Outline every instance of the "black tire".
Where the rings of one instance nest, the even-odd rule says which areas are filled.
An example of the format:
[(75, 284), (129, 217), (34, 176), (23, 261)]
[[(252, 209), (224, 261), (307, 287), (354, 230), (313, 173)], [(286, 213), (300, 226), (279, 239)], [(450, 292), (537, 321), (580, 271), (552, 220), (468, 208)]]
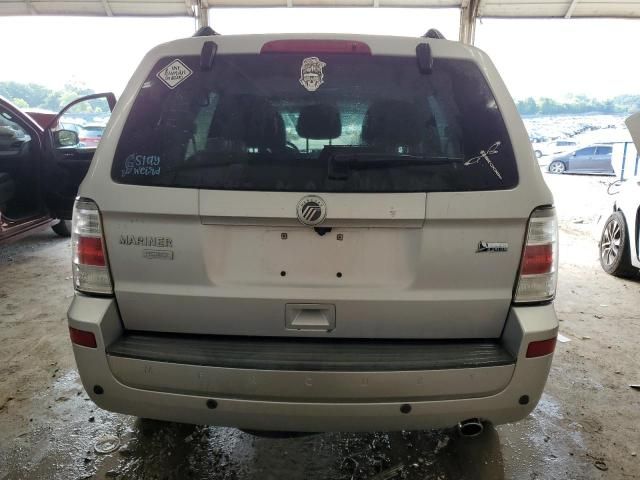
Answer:
[(613, 213), (607, 220), (604, 225), (599, 244), (599, 253), (600, 263), (604, 271), (609, 274), (619, 277), (628, 278), (637, 276), (638, 270), (632, 266), (631, 262), (629, 241), (625, 219), (622, 213), (618, 211)]
[(71, 237), (71, 228), (72, 228), (70, 220), (60, 220), (60, 222), (52, 226), (52, 230), (58, 235), (62, 237)]
[(565, 172), (566, 170), (566, 166), (563, 162), (559, 161), (554, 161), (549, 165), (548, 170), (549, 172), (555, 174), (561, 174)]
[(542, 157), (542, 152), (540, 150), (535, 150), (534, 152), (537, 159), (538, 157), (538, 159)]

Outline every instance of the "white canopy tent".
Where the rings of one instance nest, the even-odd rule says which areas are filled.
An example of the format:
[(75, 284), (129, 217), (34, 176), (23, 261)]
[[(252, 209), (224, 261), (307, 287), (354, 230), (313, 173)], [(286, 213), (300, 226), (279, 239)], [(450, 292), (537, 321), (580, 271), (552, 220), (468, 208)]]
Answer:
[(386, 7), (431, 8), (460, 8), (460, 40), (469, 43), (473, 43), (477, 18), (595, 18), (599, 17), (618, 18), (640, 18), (640, 0), (53, 0), (0, 0), (0, 16), (19, 15), (70, 15), (93, 16), (187, 16), (196, 18), (200, 27), (208, 25), (208, 10), (213, 8), (250, 7), (258, 8), (273, 7), (345, 7), (382, 8)]

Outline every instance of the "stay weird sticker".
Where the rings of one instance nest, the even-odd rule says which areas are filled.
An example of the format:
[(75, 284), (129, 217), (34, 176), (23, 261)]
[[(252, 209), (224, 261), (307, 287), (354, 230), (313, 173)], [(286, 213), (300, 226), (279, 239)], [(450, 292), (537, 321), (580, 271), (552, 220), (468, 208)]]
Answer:
[(317, 57), (308, 57), (303, 60), (301, 67), (301, 75), (299, 81), (301, 85), (311, 92), (316, 91), (324, 82), (324, 77), (323, 68), (327, 65)]
[(121, 171), (121, 176), (124, 177), (132, 175), (135, 176), (156, 176), (161, 174), (161, 158), (157, 155), (152, 155), (130, 154), (125, 159), (124, 167)]
[(180, 60), (176, 59), (159, 71), (156, 75), (168, 88), (173, 89), (175, 88), (193, 74), (193, 71)]

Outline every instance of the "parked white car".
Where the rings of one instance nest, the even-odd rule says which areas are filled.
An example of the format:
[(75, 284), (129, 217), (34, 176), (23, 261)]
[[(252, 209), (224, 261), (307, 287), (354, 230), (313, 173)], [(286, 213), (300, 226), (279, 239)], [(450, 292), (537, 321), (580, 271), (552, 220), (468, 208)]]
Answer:
[[(616, 276), (625, 277), (634, 277), (638, 275), (640, 267), (640, 176), (634, 176), (622, 182), (619, 193), (613, 205), (613, 211), (605, 222), (602, 231), (599, 244), (600, 260), (602, 267), (606, 272)], [(626, 123), (637, 149), (640, 150), (640, 112), (628, 118)]]
[(526, 418), (541, 397), (551, 364), (559, 324), (553, 306), (557, 274), (557, 225), (553, 199), (533, 155), (527, 133), (513, 101), (492, 62), (477, 48), (442, 39), (346, 35), (260, 35), (226, 36), (207, 34), (163, 44), (146, 55), (116, 106), (75, 204), (72, 247), (75, 297), (67, 315), (81, 382), (95, 403), (108, 410), (163, 420), (231, 426), (252, 430), (305, 431), (371, 431), (435, 428), (460, 424), (463, 432), (479, 434), (483, 420), (498, 424)]
[(576, 149), (578, 146), (577, 142), (572, 140), (556, 140), (551, 142), (543, 143), (537, 143), (533, 144), (534, 152), (537, 158), (541, 158), (543, 156), (554, 155), (567, 152), (571, 150)]

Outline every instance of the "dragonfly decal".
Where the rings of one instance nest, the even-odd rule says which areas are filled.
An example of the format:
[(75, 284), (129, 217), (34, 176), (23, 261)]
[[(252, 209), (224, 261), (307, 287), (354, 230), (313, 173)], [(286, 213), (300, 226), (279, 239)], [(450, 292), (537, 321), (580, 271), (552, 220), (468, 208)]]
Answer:
[(463, 164), (466, 166), (477, 164), (483, 159), (501, 181), (502, 177), (499, 171), (495, 165), (489, 157), (490, 155), (494, 155), (498, 153), (498, 148), (501, 144), (501, 142), (497, 141), (486, 150), (481, 150), (479, 155), (468, 160)]

